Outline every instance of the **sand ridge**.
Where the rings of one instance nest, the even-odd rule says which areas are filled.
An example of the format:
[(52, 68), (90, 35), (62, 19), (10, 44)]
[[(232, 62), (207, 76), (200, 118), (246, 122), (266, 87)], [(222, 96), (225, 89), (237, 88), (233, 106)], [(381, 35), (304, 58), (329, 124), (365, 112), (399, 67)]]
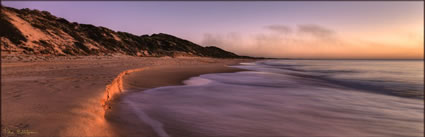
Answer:
[(109, 102), (118, 95), (124, 91), (123, 84), (123, 77), (128, 74), (133, 72), (142, 71), (148, 68), (138, 68), (136, 69), (132, 69), (124, 71), (119, 74), (118, 75), (111, 83), (106, 86), (106, 88), (104, 96), (102, 98), (101, 102), (103, 107), (105, 111), (108, 109), (110, 109), (111, 106), (108, 105), (108, 101)]

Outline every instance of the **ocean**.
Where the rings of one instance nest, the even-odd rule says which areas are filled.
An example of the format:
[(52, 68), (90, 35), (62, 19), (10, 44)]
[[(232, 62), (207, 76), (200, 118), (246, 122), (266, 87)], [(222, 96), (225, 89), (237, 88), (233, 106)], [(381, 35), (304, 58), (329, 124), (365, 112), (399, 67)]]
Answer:
[(181, 136), (226, 137), (238, 136), (251, 137), (266, 137), (303, 136), (326, 137), (332, 136), (343, 137), (375, 137), (424, 136), (424, 60), (263, 60), (252, 63), (243, 63), (231, 66), (248, 70), (234, 73), (225, 73), (207, 74), (185, 80), (185, 85), (160, 87), (139, 92), (132, 92), (123, 96), (124, 103), (128, 105), (138, 117), (140, 121), (149, 125), (161, 137)]

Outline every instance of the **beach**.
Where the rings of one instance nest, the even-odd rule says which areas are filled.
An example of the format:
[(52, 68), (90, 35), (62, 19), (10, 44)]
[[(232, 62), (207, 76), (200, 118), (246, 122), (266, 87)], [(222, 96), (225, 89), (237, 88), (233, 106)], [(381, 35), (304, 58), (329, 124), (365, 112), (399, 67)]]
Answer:
[[(102, 57), (98, 56), (79, 56), (75, 57), (64, 56), (55, 58), (43, 57), (2, 57), (2, 75), (2, 91), (1, 95), (2, 103), (2, 130), (11, 135), (48, 136), (112, 136), (121, 135), (128, 132), (121, 130), (115, 125), (108, 121), (116, 121), (117, 117), (112, 113), (109, 117), (105, 117), (105, 112), (115, 112), (113, 105), (105, 109), (104, 104), (106, 87), (114, 82), (119, 74), (127, 70), (141, 69), (134, 76), (126, 74), (129, 78), (124, 80), (123, 86), (127, 89), (140, 88), (152, 88), (162, 86), (181, 84), (181, 81), (197, 75), (208, 73), (229, 72), (239, 71), (240, 69), (225, 67), (228, 65), (252, 61), (251, 59), (216, 59), (210, 58), (188, 57), (173, 58), (167, 57), (158, 58), (154, 57), (107, 56)], [(140, 130), (140, 132), (152, 133), (146, 127), (146, 131)]]
[[(423, 135), (423, 61), (396, 61), (326, 60), (264, 60), (242, 59), (222, 59), (191, 57), (170, 58), (115, 56), (80, 56), (74, 57), (64, 56), (52, 58), (31, 56), (19, 59), (14, 57), (2, 59), (2, 134), (6, 136), (138, 136), (155, 137), (244, 136), (417, 136)], [(409, 66), (404, 69), (397, 66)], [(382, 78), (388, 79), (378, 81)]]
[(423, 2), (235, 2), (135, 2), (73, 2), (52, 1), (47, 2), (5, 1), (0, 6), (1, 106), (1, 137), (42, 137), (46, 136), (73, 137), (370, 137), (424, 137), (424, 41)]

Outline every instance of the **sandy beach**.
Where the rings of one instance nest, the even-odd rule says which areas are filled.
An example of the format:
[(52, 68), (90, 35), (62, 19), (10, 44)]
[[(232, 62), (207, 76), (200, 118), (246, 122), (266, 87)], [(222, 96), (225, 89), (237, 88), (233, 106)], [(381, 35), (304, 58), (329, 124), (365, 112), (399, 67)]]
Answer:
[[(121, 88), (128, 90), (142, 90), (161, 86), (181, 84), (181, 81), (193, 76), (207, 73), (228, 72), (240, 71), (238, 69), (226, 67), (228, 65), (244, 62), (252, 61), (254, 60), (239, 59), (187, 58), (173, 58), (165, 57), (161, 58), (147, 57), (112, 56), (106, 57), (93, 56), (71, 57), (64, 56), (55, 58), (41, 57), (20, 58), (12, 57), (6, 57), (2, 58), (1, 97), (2, 101), (2, 133), (8, 135), (37, 136), (103, 136), (134, 135), (140, 133), (147, 135), (153, 135), (153, 132), (148, 127), (144, 128), (140, 125), (144, 130), (139, 130), (134, 134), (131, 129), (123, 130), (122, 127), (125, 127), (125, 121), (120, 121), (119, 113), (119, 107), (114, 107), (113, 103), (105, 109), (103, 106), (108, 85), (117, 81), (116, 78), (119, 74), (127, 70), (142, 69), (130, 74), (123, 74), (123, 79), (120, 79)], [(118, 100), (113, 102), (119, 102), (119, 97)]]
[(10, 137), (215, 137), (398, 137), (424, 137), (424, 41), (423, 2), (356, 2), (223, 2), (219, 1), (203, 2), (131, 1), (114, 2), (92, 1), (88, 2), (70, 1), (9, 1), (1, 2), (0, 7), (1, 107), (1, 136)]

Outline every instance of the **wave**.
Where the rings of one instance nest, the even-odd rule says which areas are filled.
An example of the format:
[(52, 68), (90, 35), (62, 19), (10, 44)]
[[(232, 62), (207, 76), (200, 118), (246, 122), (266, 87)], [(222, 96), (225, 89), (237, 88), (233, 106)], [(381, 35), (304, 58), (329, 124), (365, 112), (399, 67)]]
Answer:
[[(258, 70), (263, 70), (261, 68), (265, 68), (269, 69), (268, 71), (290, 75), (299, 77), (301, 80), (306, 79), (310, 79), (321, 80), (320, 85), (325, 86), (325, 85), (330, 86), (344, 88), (355, 89), (361, 91), (382, 94), (411, 98), (420, 99), (424, 99), (423, 83), (422, 79), (422, 84), (410, 81), (406, 81), (398, 80), (395, 78), (375, 78), (371, 77), (363, 78), (359, 78), (353, 77), (365, 73), (369, 73), (362, 70), (346, 70), (352, 68), (344, 68), (345, 70), (332, 69), (329, 64), (330, 70), (321, 70), (323, 69), (316, 70), (308, 67), (315, 65), (301, 65), (281, 64), (274, 62), (269, 62), (265, 61), (263, 62), (259, 62), (253, 67), (247, 69)], [(389, 73), (402, 77), (405, 72), (398, 71), (394, 70), (379, 70), (380, 75), (384, 76)], [(341, 75), (345, 75), (350, 77), (337, 77)], [(280, 71), (275, 69), (280, 69), (286, 71)], [(324, 83), (332, 83), (330, 84), (322, 84)]]
[[(389, 82), (385, 79), (361, 79), (357, 81), (352, 77), (340, 79), (333, 74), (351, 74), (355, 75), (363, 72), (356, 69), (360, 73), (354, 73), (347, 71), (337, 71), (333, 73), (309, 71), (310, 65), (295, 65), (291, 67), (298, 67), (302, 66), (304, 71), (294, 71), (280, 68), (277, 64), (270, 66), (265, 65), (260, 62), (254, 63), (245, 63), (233, 67), (248, 69), (248, 71), (229, 73), (206, 74), (186, 80), (182, 86), (169, 86), (150, 89), (142, 92), (134, 92), (124, 95), (123, 99), (139, 117), (140, 122), (149, 123), (159, 136), (200, 136), (213, 137), (224, 136), (228, 137), (239, 136), (377, 136), (422, 136), (424, 132), (423, 127), (423, 109), (424, 101), (385, 93), (378, 93), (370, 92), (375, 89), (381, 92), (390, 92), (377, 85), (383, 81)], [(364, 80), (374, 81), (378, 83), (371, 84)]]

